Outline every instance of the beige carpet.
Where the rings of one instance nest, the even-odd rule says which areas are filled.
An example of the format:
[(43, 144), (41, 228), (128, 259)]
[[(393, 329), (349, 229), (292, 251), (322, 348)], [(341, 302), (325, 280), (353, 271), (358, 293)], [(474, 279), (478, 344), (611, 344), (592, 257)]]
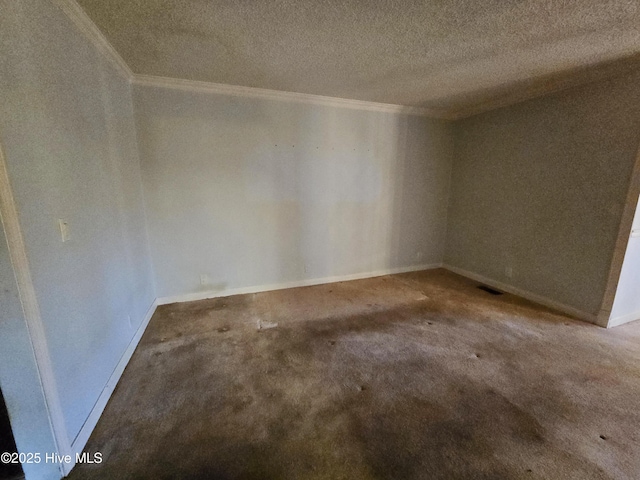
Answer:
[(442, 270), (438, 270), (164, 306), (157, 311), (86, 448), (104, 453), (105, 461), (99, 466), (80, 465), (70, 474), (73, 479), (153, 478), (216, 479), (635, 479), (640, 478), (640, 322), (608, 330), (571, 319), (507, 294), (495, 296), (477, 289), (475, 283)]

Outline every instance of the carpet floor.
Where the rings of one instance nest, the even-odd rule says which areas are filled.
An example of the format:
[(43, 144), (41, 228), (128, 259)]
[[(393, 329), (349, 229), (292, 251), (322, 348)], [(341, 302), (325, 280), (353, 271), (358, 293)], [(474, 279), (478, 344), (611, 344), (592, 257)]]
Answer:
[(493, 295), (477, 288), (477, 283), (441, 269), (360, 280), (161, 306), (157, 310), (84, 451), (102, 453), (104, 460), (100, 465), (77, 465), (70, 479), (400, 479), (640, 479), (640, 321), (608, 330), (572, 319), (509, 294)]

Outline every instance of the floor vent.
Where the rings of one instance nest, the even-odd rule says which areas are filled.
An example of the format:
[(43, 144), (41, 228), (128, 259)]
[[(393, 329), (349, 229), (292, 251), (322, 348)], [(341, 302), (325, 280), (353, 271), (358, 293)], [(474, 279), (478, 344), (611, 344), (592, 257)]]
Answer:
[(477, 287), (477, 288), (486, 292), (493, 295), (501, 295), (504, 293), (490, 287), (483, 285), (481, 285)]

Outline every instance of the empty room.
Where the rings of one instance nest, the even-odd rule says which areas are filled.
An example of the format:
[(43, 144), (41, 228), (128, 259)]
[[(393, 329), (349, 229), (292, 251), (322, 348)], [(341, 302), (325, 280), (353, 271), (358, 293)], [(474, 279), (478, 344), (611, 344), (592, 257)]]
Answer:
[(640, 2), (633, 0), (381, 1), (323, 0), (0, 0), (0, 480), (197, 479), (640, 479), (640, 146)]

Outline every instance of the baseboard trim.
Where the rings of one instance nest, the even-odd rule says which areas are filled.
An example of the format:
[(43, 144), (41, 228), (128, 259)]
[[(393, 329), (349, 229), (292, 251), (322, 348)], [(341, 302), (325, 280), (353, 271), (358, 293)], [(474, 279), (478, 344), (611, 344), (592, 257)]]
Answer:
[(280, 283), (235, 288), (215, 291), (205, 291), (158, 298), (158, 305), (201, 300), (235, 295), (264, 292), (285, 289), (317, 285), (370, 278), (388, 275), (440, 268), (442, 263), (434, 263), (405, 267), (393, 268), (355, 274), (325, 277)]
[[(462, 276), (559, 311), (588, 322), (597, 324), (597, 316), (534, 293), (503, 283), (473, 272), (446, 264), (437, 263), (405, 267), (393, 268), (355, 274), (326, 277), (272, 284), (236, 288), (217, 291), (207, 291), (157, 298), (151, 305), (139, 327), (113, 372), (80, 431), (72, 443), (71, 448), (71, 463), (63, 464), (63, 474), (67, 476), (75, 465), (76, 454), (81, 454), (87, 442), (107, 404), (118, 382), (158, 306), (172, 303), (194, 301), (242, 294), (255, 293), (363, 279), (395, 274), (442, 268)], [(612, 327), (635, 320), (640, 319), (640, 312), (610, 320), (608, 327)]]
[(470, 279), (487, 285), (502, 291), (518, 296), (547, 307), (552, 308), (566, 314), (584, 321), (602, 326), (606, 326), (599, 324), (597, 316), (543, 296), (530, 292), (484, 276), (476, 273), (443, 263), (442, 267), (447, 270)]
[(75, 465), (76, 454), (81, 454), (90, 436), (98, 422), (120, 378), (131, 358), (158, 305), (157, 300), (154, 300), (129, 344), (124, 352), (88, 416), (76, 437), (71, 444), (71, 463), (63, 463), (63, 474), (67, 476)]
[(631, 322), (635, 321), (640, 320), (640, 311), (625, 315), (614, 318), (612, 318), (608, 321), (607, 328), (615, 327)]

